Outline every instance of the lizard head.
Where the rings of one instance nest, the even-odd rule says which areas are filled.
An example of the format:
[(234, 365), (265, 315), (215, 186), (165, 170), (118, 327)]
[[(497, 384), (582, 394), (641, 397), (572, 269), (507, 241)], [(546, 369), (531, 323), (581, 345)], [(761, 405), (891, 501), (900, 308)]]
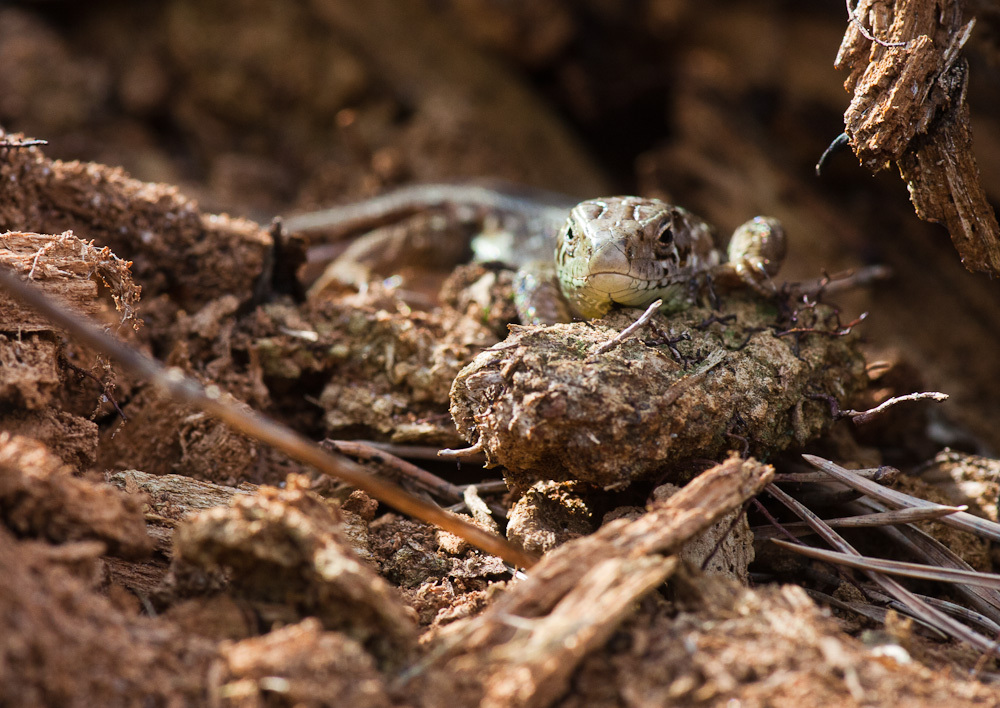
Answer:
[(577, 313), (588, 318), (604, 316), (613, 306), (644, 307), (660, 297), (664, 300), (663, 309), (677, 309), (683, 306), (691, 278), (719, 263), (719, 256), (714, 246), (710, 228), (704, 221), (683, 209), (659, 200), (625, 196), (595, 199), (582, 202), (573, 208), (558, 238), (555, 257), (560, 287), (564, 296)]

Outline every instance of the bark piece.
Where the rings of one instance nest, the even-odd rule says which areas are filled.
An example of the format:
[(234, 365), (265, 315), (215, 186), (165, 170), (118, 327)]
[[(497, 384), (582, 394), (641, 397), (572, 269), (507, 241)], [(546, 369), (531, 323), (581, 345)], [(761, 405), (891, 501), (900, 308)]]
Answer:
[[(93, 464), (97, 453), (97, 427), (94, 422), (75, 414), (89, 410), (98, 397), (90, 398), (68, 370), (67, 361), (88, 361), (87, 352), (80, 352), (64, 340), (61, 332), (54, 332), (51, 323), (3, 291), (0, 295), (0, 333), (0, 364), (0, 428), (32, 437), (43, 442), (67, 462), (83, 469)], [(0, 233), (0, 267), (8, 267), (30, 280), (70, 309), (109, 323), (116, 321), (118, 330), (138, 327), (137, 310), (141, 289), (133, 283), (129, 263), (119, 258), (107, 248), (99, 248), (67, 232), (57, 236), (22, 232)], [(102, 381), (107, 379), (109, 367), (99, 361), (92, 371), (85, 372)], [(109, 294), (119, 314), (111, 313), (111, 305), (99, 296)], [(0, 200), (0, 214), (5, 207)]]
[[(131, 264), (119, 258), (107, 247), (99, 248), (67, 231), (57, 236), (15, 231), (0, 234), (0, 265), (7, 265), (33, 282), (47, 293), (89, 318), (103, 314), (103, 307), (98, 297), (97, 278), (108, 288), (118, 310), (121, 314), (121, 323), (135, 323), (141, 289), (133, 283), (129, 269)], [(5, 292), (0, 292), (0, 330), (10, 332), (50, 331), (52, 327), (48, 320), (21, 304)], [(6, 223), (0, 206), (0, 229)], [(0, 204), (3, 198), (0, 186)], [(0, 174), (4, 170), (0, 162)]]
[[(33, 231), (56, 234), (71, 230), (81, 239), (94, 241), (133, 262), (132, 274), (147, 290), (147, 296), (168, 293), (184, 307), (194, 309), (214, 298), (229, 293), (249, 299), (261, 278), (267, 275), (273, 242), (269, 233), (251, 221), (202, 213), (195, 202), (180, 195), (176, 187), (139, 181), (128, 177), (123, 170), (93, 163), (67, 162), (47, 159), (37, 147), (17, 150), (0, 149), (0, 231)], [(0, 133), (3, 138), (20, 137)]]
[[(539, 707), (549, 705), (565, 691), (570, 677), (584, 656), (605, 643), (625, 619), (633, 613), (638, 599), (664, 582), (673, 572), (677, 564), (677, 558), (653, 556), (638, 558), (610, 558), (595, 565), (546, 617), (533, 621), (527, 640), (508, 642), (501, 650), (512, 658), (490, 677), (482, 705), (491, 708), (518, 706)], [(599, 617), (593, 617), (595, 608), (600, 608)]]
[(358, 643), (341, 634), (325, 631), (317, 620), (310, 618), (297, 624), (281, 628), (261, 637), (252, 638), (222, 647), (221, 654), (225, 665), (223, 683), (219, 693), (229, 698), (222, 705), (257, 706), (272, 705), (274, 693), (280, 693), (282, 706), (323, 706), (340, 705), (355, 708), (388, 708), (391, 704), (385, 682), (377, 671), (371, 658)]
[[(979, 170), (973, 154), (966, 93), (968, 65), (959, 55), (975, 22), (963, 23), (961, 3), (957, 0), (861, 0), (854, 14), (859, 21), (850, 23), (834, 65), (850, 71), (844, 87), (855, 95), (845, 115), (845, 128), (855, 152), (868, 169), (877, 171), (894, 161), (907, 184), (916, 213), (923, 220), (945, 224), (967, 270), (1000, 274), (1000, 228), (981, 183)], [(860, 25), (871, 26), (864, 32)], [(872, 42), (865, 34), (878, 39)]]
[(231, 507), (206, 510), (182, 524), (175, 535), (175, 553), (182, 561), (208, 570), (227, 569), (234, 594), (254, 602), (277, 603), (291, 610), (292, 615), (316, 615), (327, 629), (343, 630), (383, 657), (408, 650), (416, 629), (412, 620), (387, 583), (357, 557), (339, 529), (336, 511), (319, 497), (307, 491), (307, 480), (293, 476), (285, 490), (261, 486), (253, 497), (234, 496)]
[(587, 653), (601, 646), (635, 607), (635, 601), (663, 582), (676, 568), (676, 558), (666, 557), (762, 489), (773, 476), (773, 469), (754, 460), (742, 461), (734, 458), (703, 473), (675, 495), (636, 521), (621, 519), (608, 524), (594, 534), (568, 543), (545, 556), (524, 579), (480, 616), (441, 639), (454, 671), (470, 661), (488, 662), (481, 670), (486, 705), (525, 706), (547, 706), (565, 690), (569, 676)]
[(144, 558), (152, 551), (152, 541), (146, 533), (145, 526), (137, 501), (109, 486), (74, 477), (70, 468), (37, 441), (3, 432), (0, 436), (0, 517), (6, 525), (20, 535), (47, 539), (57, 543), (85, 540), (99, 540), (106, 543), (111, 553), (128, 558)]

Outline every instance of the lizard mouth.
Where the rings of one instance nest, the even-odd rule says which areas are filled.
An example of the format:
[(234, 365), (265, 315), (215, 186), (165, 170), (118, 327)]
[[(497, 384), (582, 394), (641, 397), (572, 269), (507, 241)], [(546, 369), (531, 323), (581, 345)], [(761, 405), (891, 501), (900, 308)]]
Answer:
[(631, 275), (613, 272), (599, 272), (597, 273), (590, 273), (581, 278), (576, 278), (578, 287), (585, 288), (609, 296), (612, 300), (616, 300), (618, 296), (626, 296), (642, 288), (639, 281)]

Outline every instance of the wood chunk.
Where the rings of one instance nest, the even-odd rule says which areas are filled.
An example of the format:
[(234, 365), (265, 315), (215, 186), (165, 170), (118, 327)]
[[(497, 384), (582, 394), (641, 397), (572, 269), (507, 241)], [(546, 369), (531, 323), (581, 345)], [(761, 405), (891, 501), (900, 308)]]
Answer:
[[(921, 219), (946, 225), (966, 269), (1000, 275), (1000, 227), (982, 186), (973, 152), (966, 94), (968, 63), (959, 56), (975, 21), (963, 23), (961, 3), (957, 0), (895, 0), (891, 5), (881, 0), (861, 0), (854, 14), (859, 20), (848, 25), (835, 65), (850, 71), (844, 87), (855, 95), (845, 115), (845, 128), (854, 151), (869, 170), (877, 171), (896, 161), (909, 190), (914, 209)], [(858, 26), (870, 23), (870, 32)]]
[[(131, 264), (119, 258), (106, 247), (100, 248), (75, 236), (72, 232), (67, 231), (57, 236), (22, 232), (9, 232), (0, 234), (0, 265), (7, 265), (36, 284), (45, 292), (86, 316), (93, 317), (103, 314), (104, 309), (99, 298), (96, 277), (107, 286), (121, 316), (120, 323), (134, 322), (141, 289), (133, 283), (129, 269)], [(50, 331), (52, 327), (48, 320), (22, 305), (5, 292), (0, 292), (0, 331), (11, 332)]]
[(133, 274), (154, 296), (167, 292), (191, 310), (220, 295), (234, 292), (249, 299), (261, 279), (268, 275), (273, 241), (269, 232), (250, 220), (201, 213), (196, 202), (182, 196), (175, 186), (142, 182), (129, 177), (123, 170), (93, 163), (67, 162), (47, 159), (38, 148), (6, 151), (0, 163), (0, 230), (60, 233), (70, 230), (85, 239), (91, 239), (133, 262)]
[(508, 641), (502, 651), (511, 658), (495, 670), (489, 680), (482, 705), (491, 708), (515, 706), (538, 707), (548, 706), (568, 689), (569, 679), (585, 655), (606, 643), (622, 622), (634, 613), (638, 599), (663, 583), (675, 571), (677, 558), (653, 556), (637, 558), (610, 558), (595, 565), (546, 617), (534, 620), (526, 639)]
[(147, 534), (137, 500), (109, 486), (74, 477), (70, 468), (37, 441), (3, 432), (0, 436), (0, 517), (6, 526), (23, 536), (43, 538), (57, 543), (85, 540), (103, 540), (111, 553), (127, 558), (145, 558), (152, 551), (152, 542)]
[(233, 594), (255, 603), (278, 604), (292, 614), (317, 616), (326, 628), (345, 632), (385, 659), (396, 660), (410, 649), (415, 633), (414, 623), (390, 585), (359, 559), (339, 528), (337, 511), (317, 495), (309, 492), (306, 477), (290, 476), (287, 488), (260, 487), (252, 497), (235, 496), (230, 507), (206, 510), (181, 524), (175, 535), (175, 558), (204, 570), (228, 569)]

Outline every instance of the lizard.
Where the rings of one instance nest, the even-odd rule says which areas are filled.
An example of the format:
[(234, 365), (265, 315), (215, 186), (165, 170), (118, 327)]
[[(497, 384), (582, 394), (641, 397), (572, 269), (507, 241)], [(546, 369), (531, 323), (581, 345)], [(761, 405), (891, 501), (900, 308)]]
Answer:
[(644, 308), (659, 299), (663, 313), (680, 311), (693, 302), (700, 283), (710, 281), (728, 288), (746, 286), (766, 296), (777, 291), (770, 279), (777, 273), (787, 248), (784, 230), (775, 218), (757, 216), (735, 229), (725, 256), (716, 245), (710, 224), (683, 208), (658, 199), (629, 196), (616, 196), (585, 200), (574, 205), (566, 198), (551, 194), (532, 197), (487, 186), (471, 184), (429, 184), (404, 187), (364, 201), (292, 217), (284, 223), (289, 232), (332, 231), (341, 234), (367, 230), (431, 208), (446, 208), (462, 218), (488, 214), (501, 220), (503, 227), (477, 237), (471, 244), (478, 260), (502, 261), (516, 267), (515, 302), (523, 323), (549, 324), (574, 318), (599, 318), (615, 307)]

